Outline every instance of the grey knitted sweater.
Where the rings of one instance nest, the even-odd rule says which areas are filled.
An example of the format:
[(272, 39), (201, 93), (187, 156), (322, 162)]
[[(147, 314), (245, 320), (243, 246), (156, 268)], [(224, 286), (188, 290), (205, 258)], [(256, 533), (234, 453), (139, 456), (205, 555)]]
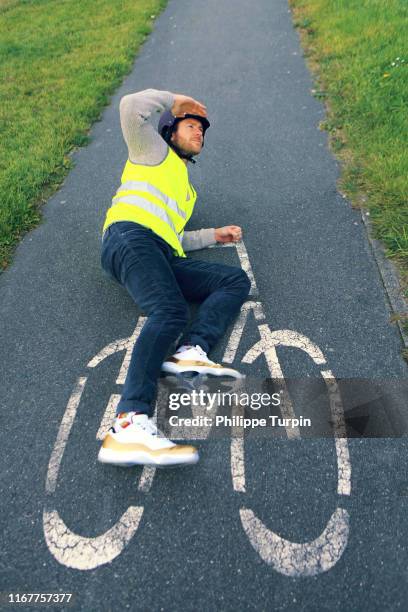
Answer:
[[(131, 162), (147, 165), (159, 165), (165, 158), (168, 151), (168, 146), (152, 124), (152, 120), (155, 115), (171, 109), (174, 103), (174, 97), (171, 92), (148, 89), (124, 96), (120, 102), (120, 118), (123, 135), (128, 148), (128, 155)], [(214, 236), (214, 227), (195, 231), (186, 231), (183, 236), (182, 244), (184, 251), (189, 251), (201, 249), (216, 243)]]

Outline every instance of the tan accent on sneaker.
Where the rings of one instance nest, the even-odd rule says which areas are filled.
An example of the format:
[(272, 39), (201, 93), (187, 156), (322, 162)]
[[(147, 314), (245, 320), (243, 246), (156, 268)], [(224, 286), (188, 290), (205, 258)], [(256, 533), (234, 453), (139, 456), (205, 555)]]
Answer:
[(221, 364), (205, 362), (192, 360), (188, 360), (178, 359), (173, 356), (166, 360), (166, 362), (170, 362), (174, 363), (178, 365), (196, 366), (200, 366), (212, 368), (225, 368)]
[(176, 445), (172, 447), (164, 448), (153, 450), (143, 444), (135, 443), (120, 443), (111, 436), (107, 434), (103, 442), (102, 447), (108, 449), (121, 452), (138, 451), (145, 452), (153, 456), (159, 456), (164, 454), (183, 455), (193, 454), (197, 453), (197, 449), (190, 445)]

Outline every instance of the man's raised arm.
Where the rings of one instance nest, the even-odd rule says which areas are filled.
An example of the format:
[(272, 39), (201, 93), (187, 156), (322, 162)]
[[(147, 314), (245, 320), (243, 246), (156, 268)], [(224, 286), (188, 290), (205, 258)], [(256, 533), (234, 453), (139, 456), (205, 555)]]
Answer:
[(171, 92), (152, 89), (148, 89), (122, 97), (120, 103), (120, 120), (124, 139), (128, 147), (128, 155), (131, 162), (152, 165), (160, 164), (166, 156), (168, 146), (158, 133), (152, 122), (154, 116), (172, 108), (174, 104), (174, 96)]

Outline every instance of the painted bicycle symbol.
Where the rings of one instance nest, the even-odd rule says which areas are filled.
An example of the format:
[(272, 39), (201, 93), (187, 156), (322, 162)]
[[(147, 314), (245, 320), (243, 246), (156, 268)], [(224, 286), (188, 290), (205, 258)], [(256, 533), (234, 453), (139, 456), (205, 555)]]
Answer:
[[(293, 419), (295, 414), (277, 353), (278, 347), (290, 347), (304, 352), (320, 369), (320, 374), (327, 388), (337, 461), (337, 491), (339, 503), (319, 537), (312, 541), (300, 543), (285, 539), (266, 527), (250, 507), (243, 505), (239, 511), (241, 525), (252, 546), (265, 563), (281, 574), (288, 576), (313, 576), (329, 570), (338, 562), (347, 545), (349, 534), (349, 515), (341, 501), (351, 493), (351, 470), (343, 406), (338, 385), (320, 348), (305, 336), (292, 330), (271, 330), (267, 324), (261, 301), (257, 301), (258, 291), (244, 242), (227, 246), (236, 247), (241, 266), (251, 279), (250, 300), (244, 304), (229, 337), (223, 358), (224, 363), (235, 363), (237, 353), (249, 315), (252, 311), (260, 338), (246, 353), (241, 361), (246, 364), (251, 364), (261, 356), (265, 358), (271, 379), (279, 381), (281, 396), (280, 408), (283, 418)], [(61, 422), (49, 463), (46, 481), (47, 503), (43, 513), (43, 524), (45, 540), (51, 553), (60, 564), (79, 570), (89, 570), (113, 561), (124, 549), (136, 534), (144, 511), (144, 506), (130, 506), (112, 528), (95, 537), (84, 537), (69, 529), (52, 503), (62, 459), (87, 381), (88, 376), (80, 376), (76, 382)], [(95, 369), (103, 361), (116, 353), (124, 351), (124, 357), (115, 383), (124, 385), (133, 347), (145, 322), (145, 318), (141, 316), (131, 336), (110, 343), (89, 361), (86, 368)], [(236, 426), (231, 438), (230, 451), (232, 484), (235, 492), (246, 493), (245, 462), (245, 448), (243, 432)], [(113, 419), (120, 394), (111, 394), (97, 433), (97, 439), (102, 440)], [(138, 486), (139, 491), (149, 493), (157, 468), (145, 466), (142, 470)], [(288, 439), (300, 439), (299, 427), (288, 427), (286, 431)], [(160, 391), (157, 399), (156, 407), (166, 400)], [(239, 414), (240, 407), (235, 407), (235, 413)]]

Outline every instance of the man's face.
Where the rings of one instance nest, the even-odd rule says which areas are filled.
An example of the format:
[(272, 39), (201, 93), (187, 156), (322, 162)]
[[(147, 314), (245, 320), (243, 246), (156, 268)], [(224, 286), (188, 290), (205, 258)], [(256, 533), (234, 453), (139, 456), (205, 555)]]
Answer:
[(177, 123), (177, 130), (173, 132), (171, 139), (174, 144), (181, 149), (184, 153), (189, 154), (196, 155), (200, 153), (203, 145), (203, 127), (200, 121), (194, 118), (186, 118)]

